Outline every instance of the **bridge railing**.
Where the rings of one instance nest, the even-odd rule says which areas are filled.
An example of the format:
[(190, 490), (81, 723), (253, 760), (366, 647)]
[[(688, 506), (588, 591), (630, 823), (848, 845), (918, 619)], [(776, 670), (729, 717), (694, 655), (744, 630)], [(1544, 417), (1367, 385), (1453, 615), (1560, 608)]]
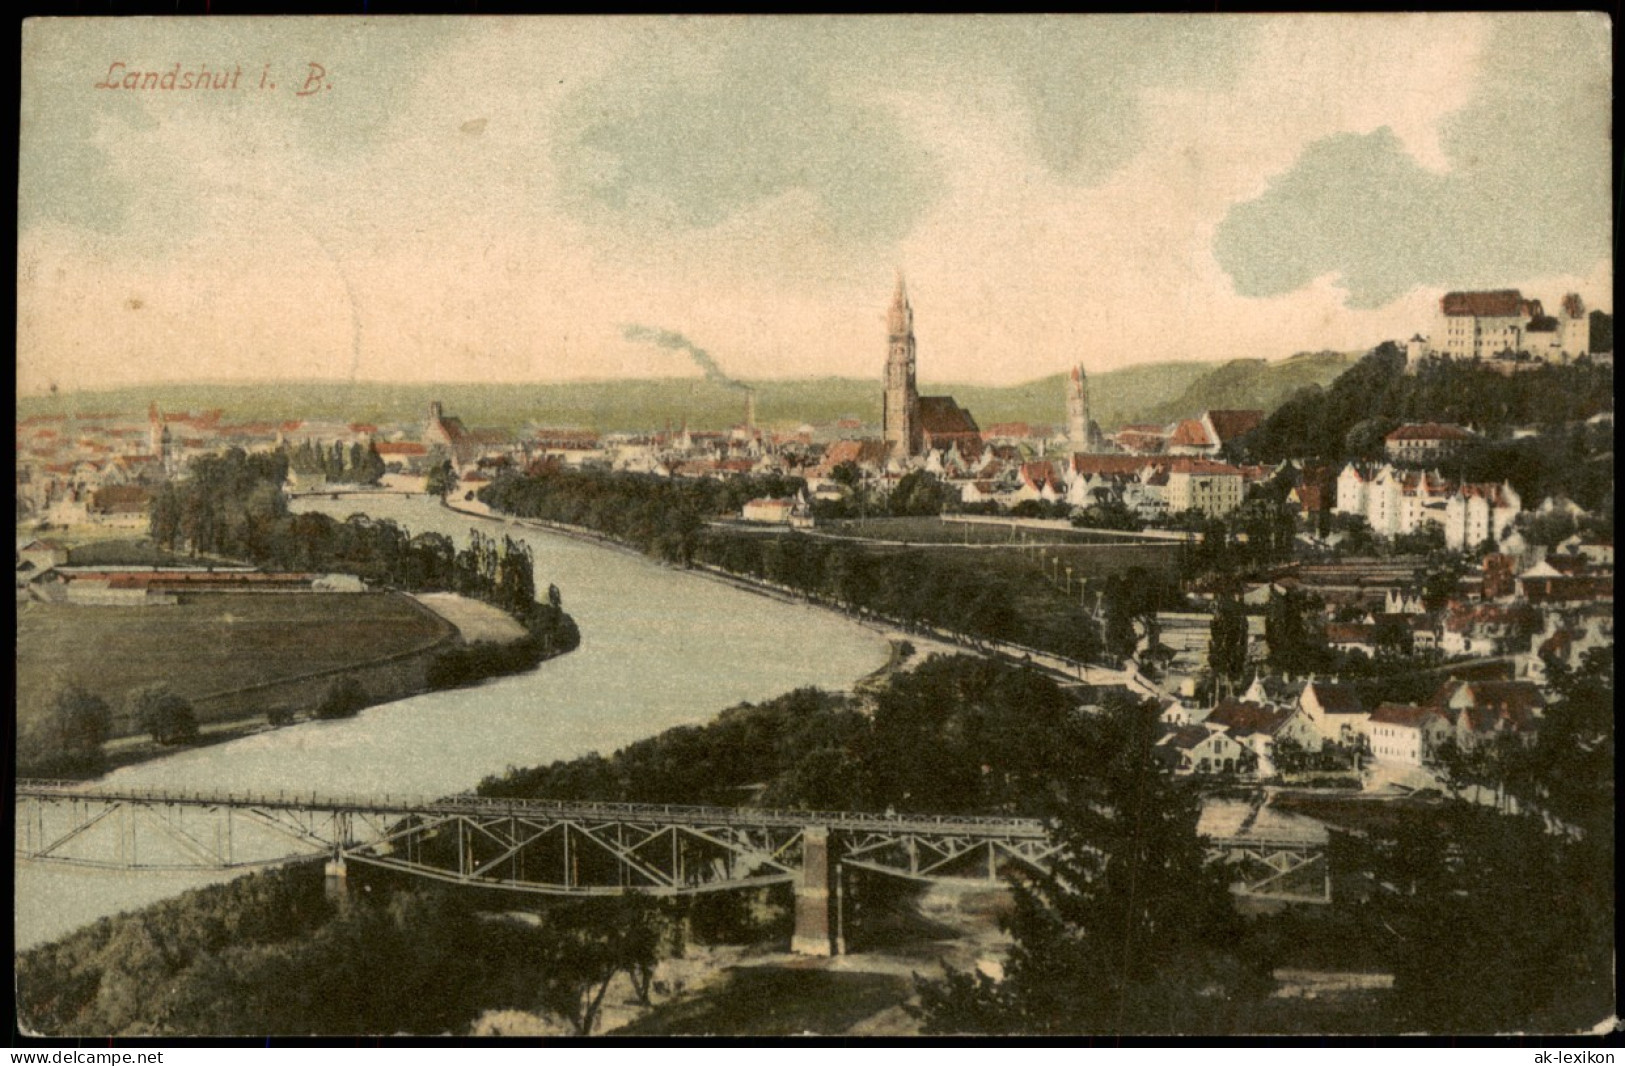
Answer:
[[(96, 786), (93, 782), (18, 780), (15, 795), (111, 802), (165, 803), (333, 811), (362, 811), (401, 816), (414, 814), (504, 816), (540, 816), (761, 828), (765, 827), (794, 829), (810, 826), (883, 832), (962, 833), (970, 836), (1044, 839), (1048, 828), (1042, 820), (1016, 817), (796, 810), (614, 802), (585, 802), (489, 797), (465, 793), (442, 797), (346, 794), (341, 796), (313, 791), (239, 792)], [(1249, 833), (1237, 836), (1207, 838), (1210, 846), (1229, 848), (1312, 849), (1326, 846), (1324, 837)]]
[(910, 830), (1040, 838), (1046, 834), (1044, 822), (1034, 819), (992, 816), (901, 814), (842, 811), (813, 811), (613, 802), (580, 802), (478, 796), (466, 793), (443, 797), (376, 795), (332, 795), (315, 791), (243, 792), (96, 786), (79, 782), (19, 780), (14, 789), (16, 796), (62, 797), (94, 801), (244, 806), (354, 811), (365, 810), (390, 814), (528, 814), (738, 826), (796, 828), (810, 826), (851, 829)]

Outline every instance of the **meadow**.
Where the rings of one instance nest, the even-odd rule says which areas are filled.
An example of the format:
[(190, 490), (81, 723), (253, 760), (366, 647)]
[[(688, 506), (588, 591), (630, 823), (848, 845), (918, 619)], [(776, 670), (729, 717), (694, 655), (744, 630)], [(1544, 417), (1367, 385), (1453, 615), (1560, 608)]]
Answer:
[(122, 713), (125, 695), (137, 688), (162, 681), (196, 705), (200, 725), (212, 721), (206, 696), (363, 664), (432, 645), (446, 633), (447, 626), (404, 595), (383, 592), (351, 594), (188, 594), (173, 606), (81, 606), (30, 602), (18, 605), (16, 698), (20, 720), (41, 712), (59, 686), (77, 685), (106, 701), (113, 710), (114, 736), (137, 731)]

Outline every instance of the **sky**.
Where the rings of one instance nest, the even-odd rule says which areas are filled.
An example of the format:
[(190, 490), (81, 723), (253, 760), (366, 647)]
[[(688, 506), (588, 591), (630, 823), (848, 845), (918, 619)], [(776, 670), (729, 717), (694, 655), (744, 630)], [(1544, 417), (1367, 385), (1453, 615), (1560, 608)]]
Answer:
[(34, 20), (24, 25), (19, 172), (17, 383), (22, 394), (192, 380), (541, 381), (724, 374), (741, 379), (879, 376), (886, 350), (885, 313), (900, 271), (914, 304), (921, 382), (1021, 383), (1082, 363), (1090, 374), (1152, 361), (1283, 357), (1302, 350), (1353, 350), (1431, 330), (1441, 293), (1458, 288), (1518, 288), (1553, 309), (1567, 291), (1612, 312), (1610, 22), (1597, 13), (1392, 15), (847, 17), (90, 19)]

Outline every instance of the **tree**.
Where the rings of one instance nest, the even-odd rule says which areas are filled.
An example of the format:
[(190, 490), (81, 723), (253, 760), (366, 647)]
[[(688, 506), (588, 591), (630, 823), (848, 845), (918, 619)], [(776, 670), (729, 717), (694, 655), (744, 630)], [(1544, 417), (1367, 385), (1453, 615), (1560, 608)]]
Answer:
[(1316, 597), (1297, 589), (1289, 589), (1281, 593), (1272, 594), (1265, 616), (1265, 639), (1268, 651), (1268, 664), (1277, 672), (1289, 677), (1303, 677), (1324, 667), (1327, 648), (1318, 621), (1321, 605)]
[(1216, 683), (1222, 691), (1233, 691), (1236, 684), (1240, 682), (1246, 670), (1248, 642), (1247, 618), (1241, 603), (1233, 597), (1223, 597), (1216, 601), (1210, 631), (1209, 665)]
[(1431, 612), (1441, 610), (1460, 593), (1463, 567), (1458, 559), (1446, 565), (1431, 569), (1424, 575), (1421, 585), (1421, 598), (1424, 609)]
[(1414, 639), (1410, 627), (1404, 619), (1390, 615), (1383, 615), (1375, 625), (1372, 639), (1379, 660), (1390, 661), (1410, 656), (1414, 649)]
[(457, 479), (449, 457), (431, 466), (426, 479), (425, 492), (444, 498), (456, 487)]
[(1132, 531), (1140, 531), (1145, 525), (1117, 496), (1101, 501), (1091, 503), (1071, 519), (1073, 525), (1085, 528)]
[(1553, 548), (1575, 534), (1577, 527), (1575, 520), (1572, 516), (1561, 511), (1545, 514), (1537, 514), (1529, 518), (1523, 530), (1524, 536), (1529, 543)]
[(941, 513), (946, 503), (953, 499), (953, 490), (944, 485), (938, 478), (929, 472), (916, 470), (903, 476), (889, 497), (888, 506), (892, 515), (907, 516), (933, 516)]
[(1612, 851), (1615, 786), (1615, 731), (1613, 646), (1609, 645), (1585, 651), (1577, 668), (1554, 658), (1547, 662), (1548, 685), (1558, 698), (1546, 709), (1533, 756), (1535, 798), (1556, 816), (1583, 829), (1589, 837), (1606, 838)]
[(315, 710), (316, 717), (323, 720), (352, 717), (367, 704), (368, 698), (364, 688), (357, 678), (347, 675), (332, 682), (326, 690)]
[[(1612, 853), (1546, 830), (1538, 818), (1509, 815), (1458, 802), (1446, 808), (1443, 830), (1405, 821), (1397, 822), (1376, 863), (1377, 881), (1405, 887), (1385, 901), (1383, 933), (1395, 984), (1389, 998), (1398, 1028), (1439, 1032), (1584, 1031), (1614, 1011), (1613, 871)], [(1520, 915), (1516, 922), (1505, 921), (1508, 912)]]
[(1074, 752), (1050, 838), (1060, 849), (1049, 872), (1019, 877), (1013, 885), (1015, 909), (1006, 924), (1014, 940), (1001, 980), (950, 972), (940, 981), (917, 978), (928, 1033), (1014, 1033), (1048, 1035), (1091, 1033), (1210, 1032), (1230, 1030), (1250, 994), (1261, 992), (1268, 979), (1237, 952), (1241, 927), (1221, 869), (1207, 865), (1202, 840), (1195, 833), (1200, 804), (1194, 791), (1174, 778), (1153, 756), (1155, 708), (1125, 699), (1112, 702), (1102, 714), (1075, 721)]
[(110, 734), (111, 714), (106, 702), (77, 685), (69, 685), (57, 691), (44, 708), (27, 719), (20, 738), (18, 758), (19, 767), (37, 774), (69, 773), (99, 773), (105, 766), (103, 746)]
[(606, 901), (557, 904), (549, 908), (535, 937), (535, 955), (542, 974), (537, 998), (542, 1009), (570, 1023), (578, 1036), (592, 1035), (608, 988), (615, 977), (625, 972), (641, 1002), (647, 1003), (654, 970), (668, 941), (667, 923), (659, 905), (645, 897), (630, 895)]
[(126, 702), (127, 712), (130, 718), (157, 743), (165, 745), (185, 744), (196, 740), (199, 731), (194, 710), (190, 702), (176, 694), (167, 684), (161, 682), (139, 688), (130, 693)]

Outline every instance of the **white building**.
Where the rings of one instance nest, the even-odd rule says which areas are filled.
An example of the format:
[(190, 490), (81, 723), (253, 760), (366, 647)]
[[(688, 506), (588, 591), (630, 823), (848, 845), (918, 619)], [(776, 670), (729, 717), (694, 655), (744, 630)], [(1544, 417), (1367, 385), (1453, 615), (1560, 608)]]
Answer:
[(1472, 550), (1487, 539), (1499, 542), (1509, 534), (1521, 508), (1521, 499), (1509, 482), (1498, 485), (1483, 483), (1472, 483), (1459, 486), (1446, 502), (1443, 519), (1447, 547), (1453, 550)]
[(1372, 756), (1377, 762), (1419, 767), (1431, 759), (1439, 744), (1454, 734), (1455, 730), (1448, 718), (1436, 708), (1390, 703), (1383, 703), (1373, 712), (1365, 726)]
[(1182, 457), (1172, 460), (1167, 467), (1167, 485), (1164, 491), (1164, 498), (1171, 514), (1194, 509), (1211, 517), (1221, 517), (1239, 508), (1243, 495), (1243, 472), (1235, 466), (1209, 460)]
[(1429, 345), (1430, 352), (1453, 358), (1490, 359), (1504, 352), (1524, 352), (1547, 362), (1566, 362), (1586, 352), (1589, 346), (1589, 321), (1581, 298), (1572, 292), (1563, 298), (1558, 316), (1547, 316), (1539, 300), (1524, 298), (1518, 289), (1474, 292), (1449, 292), (1441, 298), (1439, 315)]

